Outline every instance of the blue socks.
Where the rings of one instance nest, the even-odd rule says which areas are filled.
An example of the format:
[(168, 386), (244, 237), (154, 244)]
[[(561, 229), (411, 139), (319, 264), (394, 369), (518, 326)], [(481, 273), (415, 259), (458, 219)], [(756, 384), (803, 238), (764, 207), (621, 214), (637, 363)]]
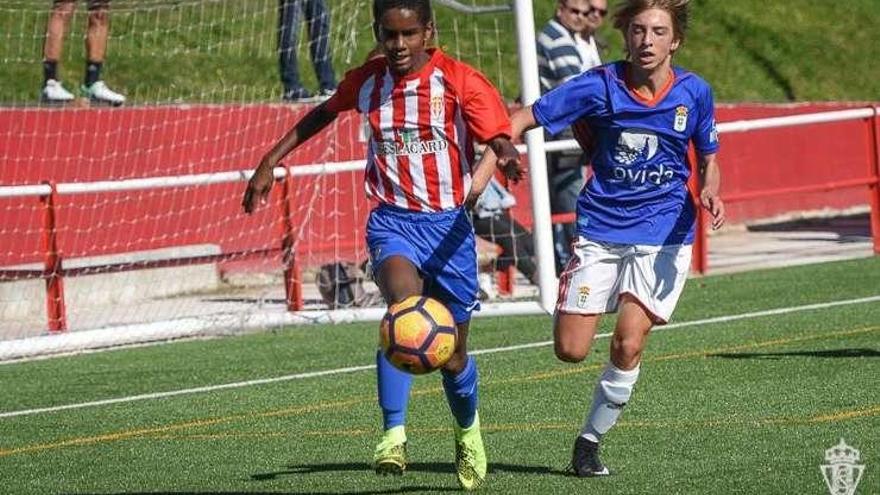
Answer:
[(412, 375), (398, 369), (391, 364), (380, 350), (376, 355), (379, 404), (382, 410), (384, 429), (387, 430), (396, 426), (404, 425), (406, 417), (406, 411), (412, 383)]
[[(378, 392), (379, 404), (382, 410), (384, 431), (405, 424), (407, 407), (413, 376), (394, 367), (385, 357), (383, 353), (378, 351), (376, 360), (377, 364)], [(465, 367), (459, 374), (455, 375), (445, 370), (441, 370), (443, 385), (449, 406), (460, 428), (467, 428), (473, 424), (478, 404), (477, 384), (478, 380), (478, 372), (475, 360), (469, 355)]]
[(445, 370), (441, 371), (443, 377), (442, 382), (450, 408), (460, 428), (470, 427), (474, 421), (478, 403), (478, 393), (477, 389), (478, 377), (478, 372), (475, 360), (468, 354), (466, 365), (459, 374), (455, 375)]

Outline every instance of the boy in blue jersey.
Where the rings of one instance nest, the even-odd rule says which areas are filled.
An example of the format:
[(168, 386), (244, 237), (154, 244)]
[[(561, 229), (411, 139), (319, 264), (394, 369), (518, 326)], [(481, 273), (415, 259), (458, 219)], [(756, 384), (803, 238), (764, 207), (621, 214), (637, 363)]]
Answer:
[[(639, 375), (641, 354), (652, 326), (668, 322), (683, 288), (690, 265), (696, 211), (686, 188), (690, 172), (686, 158), (689, 141), (694, 141), (702, 182), (699, 202), (713, 215), (713, 228), (719, 228), (725, 220), (724, 205), (719, 196), (720, 172), (716, 157), (718, 143), (711, 87), (696, 75), (671, 65), (672, 56), (684, 39), (688, 16), (688, 0), (626, 0), (615, 13), (615, 27), (623, 33), (628, 59), (598, 67), (564, 83), (512, 116), (514, 138), (530, 128), (541, 126), (555, 134), (571, 125), (587, 127), (591, 136), (590, 152), (594, 174), (578, 198), (578, 243), (561, 279), (554, 324), (555, 353), (560, 360), (580, 363), (588, 354), (602, 313), (619, 313), (610, 346), (610, 358), (594, 390), (591, 408), (572, 451), (571, 470), (578, 476), (603, 476), (610, 472), (599, 460), (599, 441), (617, 421)], [(498, 166), (505, 166), (505, 158), (498, 158)]]

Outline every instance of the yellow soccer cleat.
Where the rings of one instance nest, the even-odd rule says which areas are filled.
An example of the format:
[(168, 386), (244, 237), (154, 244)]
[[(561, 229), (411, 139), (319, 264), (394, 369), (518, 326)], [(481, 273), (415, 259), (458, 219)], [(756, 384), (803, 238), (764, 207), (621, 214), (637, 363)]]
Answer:
[(458, 482), (464, 490), (475, 490), (484, 484), (487, 471), (487, 460), (480, 430), (479, 414), (475, 414), (473, 425), (467, 428), (460, 428), (456, 423), (454, 429), (455, 433), (456, 453), (455, 465)]
[(395, 475), (403, 475), (406, 468), (406, 437), (404, 427), (401, 425), (389, 429), (384, 432), (382, 439), (376, 447), (374, 455), (374, 467), (377, 474), (386, 475), (390, 474)]

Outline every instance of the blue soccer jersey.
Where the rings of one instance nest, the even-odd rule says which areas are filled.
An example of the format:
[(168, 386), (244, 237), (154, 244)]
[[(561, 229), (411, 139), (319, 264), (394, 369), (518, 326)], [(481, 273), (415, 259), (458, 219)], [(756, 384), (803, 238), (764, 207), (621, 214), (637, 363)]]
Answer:
[(535, 102), (533, 112), (536, 121), (554, 135), (576, 122), (588, 124), (595, 142), (591, 154), (593, 175), (582, 191), (578, 203), (578, 233), (591, 240), (627, 244), (664, 245), (693, 243), (695, 210), (686, 188), (690, 170), (686, 159), (688, 143), (693, 140), (697, 152), (704, 155), (718, 152), (718, 140), (715, 126), (713, 97), (710, 86), (697, 75), (675, 67), (667, 86), (660, 91), (654, 101), (646, 101), (627, 87), (625, 75), (627, 63), (617, 62), (587, 71), (552, 90)]

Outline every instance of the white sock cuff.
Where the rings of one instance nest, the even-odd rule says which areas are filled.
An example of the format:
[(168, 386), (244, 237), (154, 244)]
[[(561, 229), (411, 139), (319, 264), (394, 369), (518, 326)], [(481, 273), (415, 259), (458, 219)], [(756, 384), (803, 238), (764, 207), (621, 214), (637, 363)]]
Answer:
[(606, 365), (603, 375), (611, 381), (629, 383), (635, 383), (640, 373), (640, 363), (636, 365), (636, 367), (630, 370), (623, 370), (615, 366), (610, 360)]

